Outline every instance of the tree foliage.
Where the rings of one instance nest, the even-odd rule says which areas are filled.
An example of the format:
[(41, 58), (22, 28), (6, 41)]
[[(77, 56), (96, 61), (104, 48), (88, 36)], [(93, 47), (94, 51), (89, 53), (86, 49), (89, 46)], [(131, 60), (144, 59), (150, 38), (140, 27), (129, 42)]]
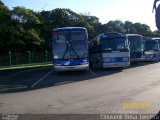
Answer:
[(51, 50), (51, 48), (52, 30), (59, 27), (83, 27), (87, 28), (89, 35), (90, 39), (94, 37), (98, 34), (108, 32), (116, 32), (129, 33), (140, 34), (146, 36), (153, 36), (155, 37), (160, 36), (160, 32), (158, 31), (151, 31), (150, 27), (148, 25), (139, 23), (133, 23), (129, 21), (122, 22), (121, 20), (112, 20), (104, 24), (102, 24), (96, 16), (94, 16), (87, 14), (79, 14), (69, 9), (65, 9), (59, 8), (49, 11), (44, 11), (38, 12), (18, 6), (13, 8), (13, 10), (9, 10), (1, 0), (0, 3), (0, 48), (1, 52), (16, 51), (18, 52), (32, 50), (30, 51)]

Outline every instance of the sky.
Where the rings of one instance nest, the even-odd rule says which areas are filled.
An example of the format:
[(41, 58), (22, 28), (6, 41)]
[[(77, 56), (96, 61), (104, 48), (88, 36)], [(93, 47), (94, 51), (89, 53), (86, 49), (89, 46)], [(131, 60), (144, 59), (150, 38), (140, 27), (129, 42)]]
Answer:
[(152, 14), (152, 9), (154, 0), (2, 0), (5, 4), (7, 6), (11, 9), (14, 7), (19, 6), (23, 6), (29, 9), (31, 9), (37, 11), (48, 10), (52, 10), (56, 8), (68, 8), (77, 13), (80, 13), (92, 15), (98, 17), (100, 22), (103, 24), (104, 24), (111, 20), (121, 20), (122, 22), (126, 21), (130, 21), (134, 23), (138, 22), (149, 25), (152, 31), (157, 30), (156, 26), (155, 25), (155, 16), (153, 12)]

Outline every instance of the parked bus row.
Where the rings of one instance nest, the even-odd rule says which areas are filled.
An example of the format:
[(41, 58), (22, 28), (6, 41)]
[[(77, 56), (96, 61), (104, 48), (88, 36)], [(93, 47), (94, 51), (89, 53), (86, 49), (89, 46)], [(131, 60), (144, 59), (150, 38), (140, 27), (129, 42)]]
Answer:
[(151, 61), (159, 61), (160, 57), (160, 38), (154, 38), (144, 37), (140, 35), (136, 34), (132, 34), (112, 33), (103, 33), (88, 41), (88, 36), (87, 29), (82, 27), (64, 27), (66, 28), (62, 28), (54, 29), (53, 32), (53, 60), (54, 70), (58, 71), (79, 70), (85, 70), (89, 69), (89, 65), (94, 68), (104, 68), (121, 67), (125, 67), (130, 66), (131, 61), (132, 62)]

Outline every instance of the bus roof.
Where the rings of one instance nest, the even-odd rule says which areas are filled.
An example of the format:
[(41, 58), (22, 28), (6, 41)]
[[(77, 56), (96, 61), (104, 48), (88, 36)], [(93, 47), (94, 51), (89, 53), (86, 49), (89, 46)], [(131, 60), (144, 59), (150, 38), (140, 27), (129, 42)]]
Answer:
[(96, 40), (106, 34), (104, 33), (102, 33), (93, 38), (93, 40)]
[(52, 31), (58, 31), (71, 30), (86, 30), (86, 28), (82, 27), (65, 27), (61, 28), (57, 28)]
[(158, 40), (154, 38), (150, 37), (145, 37), (145, 41), (148, 42), (153, 42), (151, 41), (156, 42), (158, 41)]
[(156, 40), (160, 40), (160, 37), (152, 37), (152, 39)]
[(126, 36), (137, 36), (142, 37), (142, 35), (138, 34), (126, 34)]
[(126, 38), (126, 35), (121, 33), (108, 33), (104, 34), (102, 37), (101, 35), (102, 40), (104, 37), (104, 39), (109, 38)]
[(117, 37), (115, 38), (120, 37), (126, 37), (126, 35), (121, 33), (116, 32), (112, 33), (102, 33), (98, 35), (94, 38), (92, 39), (95, 40), (99, 38), (110, 38)]

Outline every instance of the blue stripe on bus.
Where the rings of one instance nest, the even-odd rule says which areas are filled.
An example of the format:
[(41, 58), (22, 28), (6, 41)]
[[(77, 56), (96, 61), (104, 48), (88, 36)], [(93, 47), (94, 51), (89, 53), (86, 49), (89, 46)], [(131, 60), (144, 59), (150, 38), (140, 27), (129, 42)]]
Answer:
[(71, 30), (76, 31), (83, 31), (81, 30), (86, 31), (86, 28), (80, 27), (63, 27), (65, 28), (60, 28), (54, 29), (54, 32), (67, 31), (73, 31)]
[(130, 54), (130, 58), (132, 59), (143, 58), (143, 54)]
[[(105, 59), (110, 59), (104, 63), (113, 63), (124, 62), (128, 62), (129, 61), (129, 57), (110, 57)], [(127, 60), (124, 60), (125, 59)]]
[(157, 54), (147, 54), (146, 53), (145, 58), (158, 58), (160, 56)]
[(87, 63), (88, 63), (88, 59), (86, 58), (80, 58), (82, 59), (78, 59), (64, 60), (54, 60), (54, 65), (67, 66), (71, 66), (80, 65), (84, 63), (84, 64)]

